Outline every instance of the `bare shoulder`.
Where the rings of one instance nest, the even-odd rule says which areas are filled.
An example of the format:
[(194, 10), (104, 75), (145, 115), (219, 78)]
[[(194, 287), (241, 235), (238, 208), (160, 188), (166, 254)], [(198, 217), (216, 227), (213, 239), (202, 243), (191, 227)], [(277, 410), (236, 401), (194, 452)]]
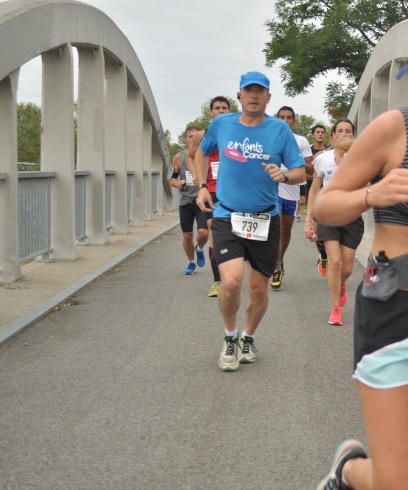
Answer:
[(361, 133), (357, 139), (356, 144), (352, 147), (356, 146), (363, 151), (366, 151), (370, 158), (382, 160), (384, 163), (393, 161), (395, 156), (400, 159), (401, 152), (405, 152), (406, 130), (403, 115), (400, 110), (392, 110), (381, 114), (368, 125)]
[(191, 158), (194, 158), (195, 154), (200, 143), (205, 134), (205, 130), (201, 130), (196, 133), (193, 138), (190, 147), (187, 151), (187, 156)]
[(200, 142), (203, 137), (205, 133), (205, 130), (201, 130), (199, 131), (194, 135), (193, 142)]
[(172, 164), (173, 167), (175, 171), (179, 170), (180, 166), (180, 157), (178, 153), (173, 157)]
[(205, 132), (205, 130), (200, 130), (202, 131), (198, 131), (194, 136), (192, 140), (192, 147), (191, 145), (192, 149), (194, 146), (196, 149), (204, 136)]

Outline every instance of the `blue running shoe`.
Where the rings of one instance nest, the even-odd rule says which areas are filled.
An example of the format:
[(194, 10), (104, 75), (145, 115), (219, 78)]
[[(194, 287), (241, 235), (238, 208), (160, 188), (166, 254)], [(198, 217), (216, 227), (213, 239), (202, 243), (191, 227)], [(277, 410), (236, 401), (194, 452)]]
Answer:
[(193, 275), (195, 272), (196, 268), (196, 264), (194, 262), (190, 262), (184, 271), (184, 274), (187, 275)]
[(206, 260), (205, 261), (205, 256), (204, 251), (199, 251), (197, 248), (197, 243), (195, 247), (197, 258), (197, 265), (200, 267), (204, 267)]

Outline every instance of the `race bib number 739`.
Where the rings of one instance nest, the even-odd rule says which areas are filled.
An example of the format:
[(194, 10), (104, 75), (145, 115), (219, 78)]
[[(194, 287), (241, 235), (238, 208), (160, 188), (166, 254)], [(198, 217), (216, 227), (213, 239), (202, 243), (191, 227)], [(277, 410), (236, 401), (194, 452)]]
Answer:
[(238, 236), (248, 239), (262, 241), (266, 241), (268, 237), (270, 220), (270, 214), (264, 214), (240, 213), (236, 212), (231, 214), (232, 232)]

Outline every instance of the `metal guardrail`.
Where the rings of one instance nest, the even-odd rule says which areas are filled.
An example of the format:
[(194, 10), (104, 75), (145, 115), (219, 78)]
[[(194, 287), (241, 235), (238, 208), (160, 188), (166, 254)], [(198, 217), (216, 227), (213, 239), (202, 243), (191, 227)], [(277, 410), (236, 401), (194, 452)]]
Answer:
[(158, 195), (160, 180), (160, 172), (153, 172), (151, 173), (152, 177), (152, 181), (151, 202), (151, 208), (152, 214), (156, 214), (158, 210), (158, 205), (157, 207), (158, 199)]
[[(19, 202), (18, 206), (19, 222), (19, 257), (21, 261), (40, 256), (44, 260), (48, 260), (51, 250), (51, 205), (52, 179), (56, 178), (56, 172), (18, 172), (18, 194)], [(86, 179), (91, 173), (87, 171), (75, 171), (75, 220), (76, 240), (83, 243), (86, 238), (86, 206), (87, 202), (86, 185)], [(108, 231), (111, 227), (111, 182), (116, 172), (107, 171), (105, 187), (106, 225)], [(131, 187), (133, 174), (131, 171), (128, 176), (128, 219), (130, 219), (131, 195)], [(6, 174), (0, 174), (0, 180), (6, 180)]]
[(90, 175), (90, 172), (84, 171), (75, 171), (75, 218), (76, 238), (78, 242), (84, 242), (86, 238), (86, 177)]
[(24, 260), (41, 255), (44, 260), (47, 260), (51, 250), (51, 180), (57, 176), (52, 172), (18, 172), (19, 183), (18, 187), (19, 243), (19, 252), (20, 260)]
[[(18, 214), (19, 256), (20, 262), (41, 256), (42, 260), (49, 260), (50, 254), (53, 250), (51, 237), (52, 233), (52, 204), (53, 180), (57, 178), (57, 172), (18, 171)], [(84, 243), (87, 238), (87, 197), (87, 187), (92, 173), (88, 171), (75, 171), (75, 237), (78, 243)], [(159, 205), (161, 185), (161, 172), (143, 172), (143, 183), (146, 192), (148, 187), (151, 186), (150, 203), (152, 215), (159, 213)], [(112, 193), (114, 189), (113, 182), (116, 176), (116, 172), (108, 169), (105, 173), (105, 224), (107, 232), (112, 229)], [(135, 172), (127, 171), (127, 200), (127, 219), (130, 224), (134, 218), (132, 211), (136, 197)], [(0, 181), (6, 181), (9, 176), (5, 173), (0, 173)]]
[(135, 176), (135, 172), (130, 171), (132, 172), (127, 172), (127, 219), (129, 224), (131, 220), (131, 205), (133, 196), (132, 195), (132, 190), (133, 180)]
[(105, 216), (106, 230), (109, 231), (112, 227), (112, 223), (111, 219), (112, 213), (111, 214), (112, 204), (112, 180), (115, 174), (115, 171), (106, 171), (105, 174)]

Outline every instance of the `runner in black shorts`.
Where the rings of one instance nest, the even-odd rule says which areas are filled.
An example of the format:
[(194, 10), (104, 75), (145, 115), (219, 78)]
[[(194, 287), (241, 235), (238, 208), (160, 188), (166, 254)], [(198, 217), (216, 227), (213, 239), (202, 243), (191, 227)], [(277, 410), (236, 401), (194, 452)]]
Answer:
[[(299, 149), (287, 124), (266, 114), (265, 110), (270, 98), (268, 77), (258, 72), (242, 74), (238, 96), (242, 106), (242, 112), (220, 115), (212, 121), (197, 150), (194, 162), (200, 189), (197, 203), (204, 212), (214, 210), (212, 225), (214, 237), (214, 248), (221, 275), (221, 284), (218, 301), (225, 328), (223, 347), (218, 363), (222, 371), (235, 371), (241, 363), (253, 363), (256, 359), (254, 340), (255, 332), (265, 313), (268, 303), (268, 278), (273, 270), (279, 239), (277, 198), (279, 181), (295, 185), (305, 180), (304, 161), (299, 154)], [(219, 166), (216, 192), (219, 200), (214, 207), (207, 183), (208, 157), (214, 149), (219, 149)], [(239, 337), (237, 321), (245, 269), (245, 257), (247, 265), (248, 304), (246, 310), (246, 322)], [(288, 170), (284, 174), (280, 167), (283, 163)], [(277, 230), (272, 234), (271, 229)]]
[(355, 258), (356, 249), (360, 243), (364, 232), (364, 224), (361, 216), (350, 224), (340, 227), (333, 227), (317, 224), (312, 215), (314, 204), (320, 188), (328, 183), (335, 173), (345, 154), (345, 150), (340, 147), (345, 138), (352, 139), (354, 134), (354, 125), (348, 119), (341, 119), (336, 122), (331, 132), (334, 149), (323, 152), (314, 160), (314, 173), (313, 182), (309, 194), (308, 211), (306, 215), (304, 231), (307, 238), (312, 229), (317, 233), (318, 240), (324, 243), (328, 259), (328, 283), (332, 306), (331, 312), (328, 321), (329, 325), (342, 325), (343, 323), (341, 307), (345, 305), (347, 301), (346, 281), (352, 272)]
[[(318, 124), (311, 128), (311, 134), (313, 142), (311, 149), (313, 156), (312, 164), (314, 165), (314, 161), (317, 156), (323, 151), (327, 150), (328, 148), (325, 144), (326, 129), (324, 125)], [(327, 261), (328, 263), (327, 254), (324, 246), (324, 242), (319, 239), (315, 242), (319, 254), (318, 263), (318, 271), (321, 276), (324, 277), (327, 275)], [(309, 193), (312, 183), (313, 179), (313, 175), (307, 174), (306, 199), (306, 207), (308, 204), (308, 197)]]
[[(219, 269), (215, 259), (212, 234), (211, 229), (211, 223), (213, 215), (212, 211), (206, 213), (209, 230), (209, 257), (213, 275), (213, 283), (208, 292), (208, 297), (218, 297), (221, 280)], [(219, 153), (217, 148), (210, 153), (208, 161), (208, 165), (207, 186), (214, 203), (217, 201), (216, 194), (216, 186), (218, 174), (219, 160)], [(230, 112), (230, 102), (225, 96), (217, 96), (210, 100), (210, 115), (212, 120), (221, 114), (225, 114)], [(199, 145), (205, 133), (204, 129), (196, 134), (187, 153), (187, 166), (195, 177), (196, 173), (194, 166), (194, 158)]]
[[(201, 211), (196, 202), (198, 190), (191, 173), (187, 168), (187, 160), (186, 149), (175, 155), (173, 159), (173, 166), (169, 170), (168, 179), (171, 186), (179, 189), (179, 207), (180, 225), (183, 232), (183, 248), (189, 262), (184, 271), (185, 276), (195, 274), (196, 266), (203, 267), (205, 264), (205, 257), (203, 248), (208, 239), (208, 229), (206, 215)], [(193, 127), (187, 127), (185, 134), (186, 148), (190, 146), (195, 135), (199, 130), (199, 128)], [(194, 245), (193, 229), (195, 220), (197, 223), (197, 231), (196, 244)], [(195, 253), (197, 257), (197, 265), (195, 261)]]

